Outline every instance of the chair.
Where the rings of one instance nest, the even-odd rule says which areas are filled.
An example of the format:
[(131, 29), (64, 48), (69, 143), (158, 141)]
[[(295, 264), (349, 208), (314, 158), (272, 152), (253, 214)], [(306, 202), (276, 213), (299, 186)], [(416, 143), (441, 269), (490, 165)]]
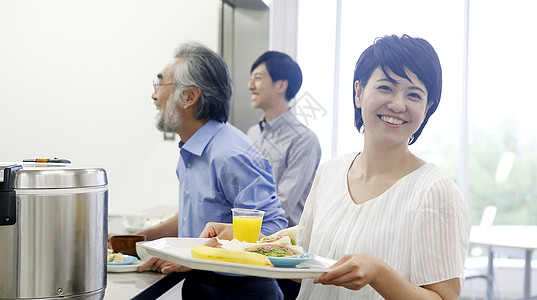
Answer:
[[(464, 274), (465, 278), (465, 282), (475, 279), (484, 279), (488, 284), (489, 280), (493, 280), (493, 278), (489, 278), (489, 276), (486, 272), (484, 273), (479, 269), (475, 268), (465, 267)], [(495, 218), (497, 211), (497, 206), (488, 206), (484, 209), (480, 223), (480, 226), (491, 226)], [(474, 247), (470, 252), (470, 256), (474, 257), (483, 255), (483, 247)], [(472, 286), (472, 300), (475, 300), (475, 294)], [(489, 299), (489, 295), (485, 298), (488, 300), (493, 300)]]
[[(480, 226), (490, 226), (493, 224), (497, 211), (497, 207), (495, 206), (488, 206), (484, 209), (480, 222)], [(481, 247), (474, 247), (471, 251), (470, 255), (473, 256), (479, 256), (483, 255), (483, 248)]]
[[(489, 276), (486, 272), (482, 272), (480, 269), (476, 269), (467, 267), (465, 267), (464, 271), (465, 283), (474, 279), (484, 279), (487, 284), (488, 284), (489, 280), (493, 280), (493, 278), (489, 278)], [(471, 299), (474, 300), (476, 299), (473, 285), (472, 284), (471, 291), (472, 289)], [(491, 296), (490, 295), (486, 295), (485, 299), (488, 300), (493, 300)]]

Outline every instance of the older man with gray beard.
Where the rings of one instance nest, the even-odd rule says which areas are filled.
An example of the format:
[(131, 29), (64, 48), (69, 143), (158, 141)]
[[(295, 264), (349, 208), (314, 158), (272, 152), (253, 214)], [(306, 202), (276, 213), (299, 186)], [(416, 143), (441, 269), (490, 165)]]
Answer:
[[(158, 110), (158, 114), (156, 117), (157, 120), (156, 125), (157, 129), (164, 132), (170, 132), (174, 133), (177, 129), (181, 127), (182, 123), (181, 117), (176, 109), (172, 106), (165, 106), (167, 109), (163, 110), (158, 100), (153, 98), (154, 99), (154, 103)], [(178, 103), (181, 96), (181, 92), (178, 88), (167, 99), (166, 103)], [(153, 82), (154, 89), (156, 95), (161, 85), (170, 85), (168, 84), (159, 84), (159, 82), (163, 76), (161, 72), (157, 76), (158, 79)]]
[[(208, 222), (232, 223), (231, 208), (251, 208), (265, 211), (261, 233), (268, 235), (285, 228), (287, 224), (282, 207), (276, 195), (275, 185), (270, 164), (243, 133), (227, 122), (229, 114), (232, 89), (228, 68), (221, 57), (209, 49), (199, 44), (188, 43), (180, 46), (171, 62), (157, 75), (158, 80), (154, 82), (155, 91), (151, 96), (160, 112), (157, 118), (157, 126), (159, 130), (177, 133), (180, 137), (180, 156), (176, 171), (179, 182), (179, 213), (161, 225), (141, 231), (150, 240), (166, 237), (182, 237), (186, 238), (199, 237)], [(275, 279), (244, 276), (229, 276), (212, 272), (193, 270), (154, 257), (139, 267), (140, 272), (150, 266), (153, 270), (165, 273), (189, 271), (182, 289), (183, 299), (284, 299)]]

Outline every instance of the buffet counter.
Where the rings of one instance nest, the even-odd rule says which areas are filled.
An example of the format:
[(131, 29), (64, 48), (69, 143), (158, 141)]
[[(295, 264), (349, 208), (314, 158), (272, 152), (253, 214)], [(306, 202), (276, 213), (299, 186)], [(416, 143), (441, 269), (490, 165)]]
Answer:
[(136, 272), (114, 273), (107, 273), (107, 284), (104, 300), (131, 299), (181, 299), (181, 291), (182, 281), (185, 276), (181, 273), (164, 274), (153, 272), (146, 272), (140, 273)]
[[(148, 271), (139, 273), (135, 271), (125, 272), (109, 272), (107, 274), (107, 285), (104, 298), (106, 300), (129, 299), (157, 299), (161, 300), (168, 299), (181, 299), (181, 293), (182, 281), (184, 278), (184, 274), (180, 273), (165, 274)], [(125, 234), (132, 233), (127, 231), (124, 225), (122, 216), (114, 215), (109, 215), (108, 225), (109, 229), (109, 233), (120, 234)]]

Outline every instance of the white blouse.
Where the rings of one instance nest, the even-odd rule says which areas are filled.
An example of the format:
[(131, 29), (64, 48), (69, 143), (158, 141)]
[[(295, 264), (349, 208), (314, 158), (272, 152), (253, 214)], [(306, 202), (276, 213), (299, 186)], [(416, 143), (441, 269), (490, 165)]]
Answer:
[[(344, 254), (365, 253), (381, 259), (406, 279), (419, 286), (435, 283), (453, 278), (460, 278), (462, 287), (464, 263), (468, 247), (471, 224), (467, 205), (462, 199), (454, 182), (434, 165), (427, 164), (400, 179), (381, 195), (362, 204), (355, 204), (349, 194), (347, 182), (347, 173), (357, 153), (353, 153), (333, 159), (321, 165), (317, 173), (300, 220), (298, 242), (307, 252), (339, 260)], [(375, 290), (368, 285), (358, 291), (330, 285), (313, 284), (313, 279), (304, 279), (302, 283), (298, 299), (383, 299)]]

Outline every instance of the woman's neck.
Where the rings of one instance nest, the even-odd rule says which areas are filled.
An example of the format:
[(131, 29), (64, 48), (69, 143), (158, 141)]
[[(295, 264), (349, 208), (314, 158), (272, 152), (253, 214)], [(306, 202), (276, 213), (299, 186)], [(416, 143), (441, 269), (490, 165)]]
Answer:
[(368, 147), (364, 144), (364, 149), (357, 159), (358, 159), (358, 167), (360, 168), (365, 180), (366, 180), (380, 176), (392, 179), (398, 179), (415, 170), (426, 163), (417, 157), (409, 151), (407, 145), (403, 145), (399, 147), (387, 148), (389, 147)]

